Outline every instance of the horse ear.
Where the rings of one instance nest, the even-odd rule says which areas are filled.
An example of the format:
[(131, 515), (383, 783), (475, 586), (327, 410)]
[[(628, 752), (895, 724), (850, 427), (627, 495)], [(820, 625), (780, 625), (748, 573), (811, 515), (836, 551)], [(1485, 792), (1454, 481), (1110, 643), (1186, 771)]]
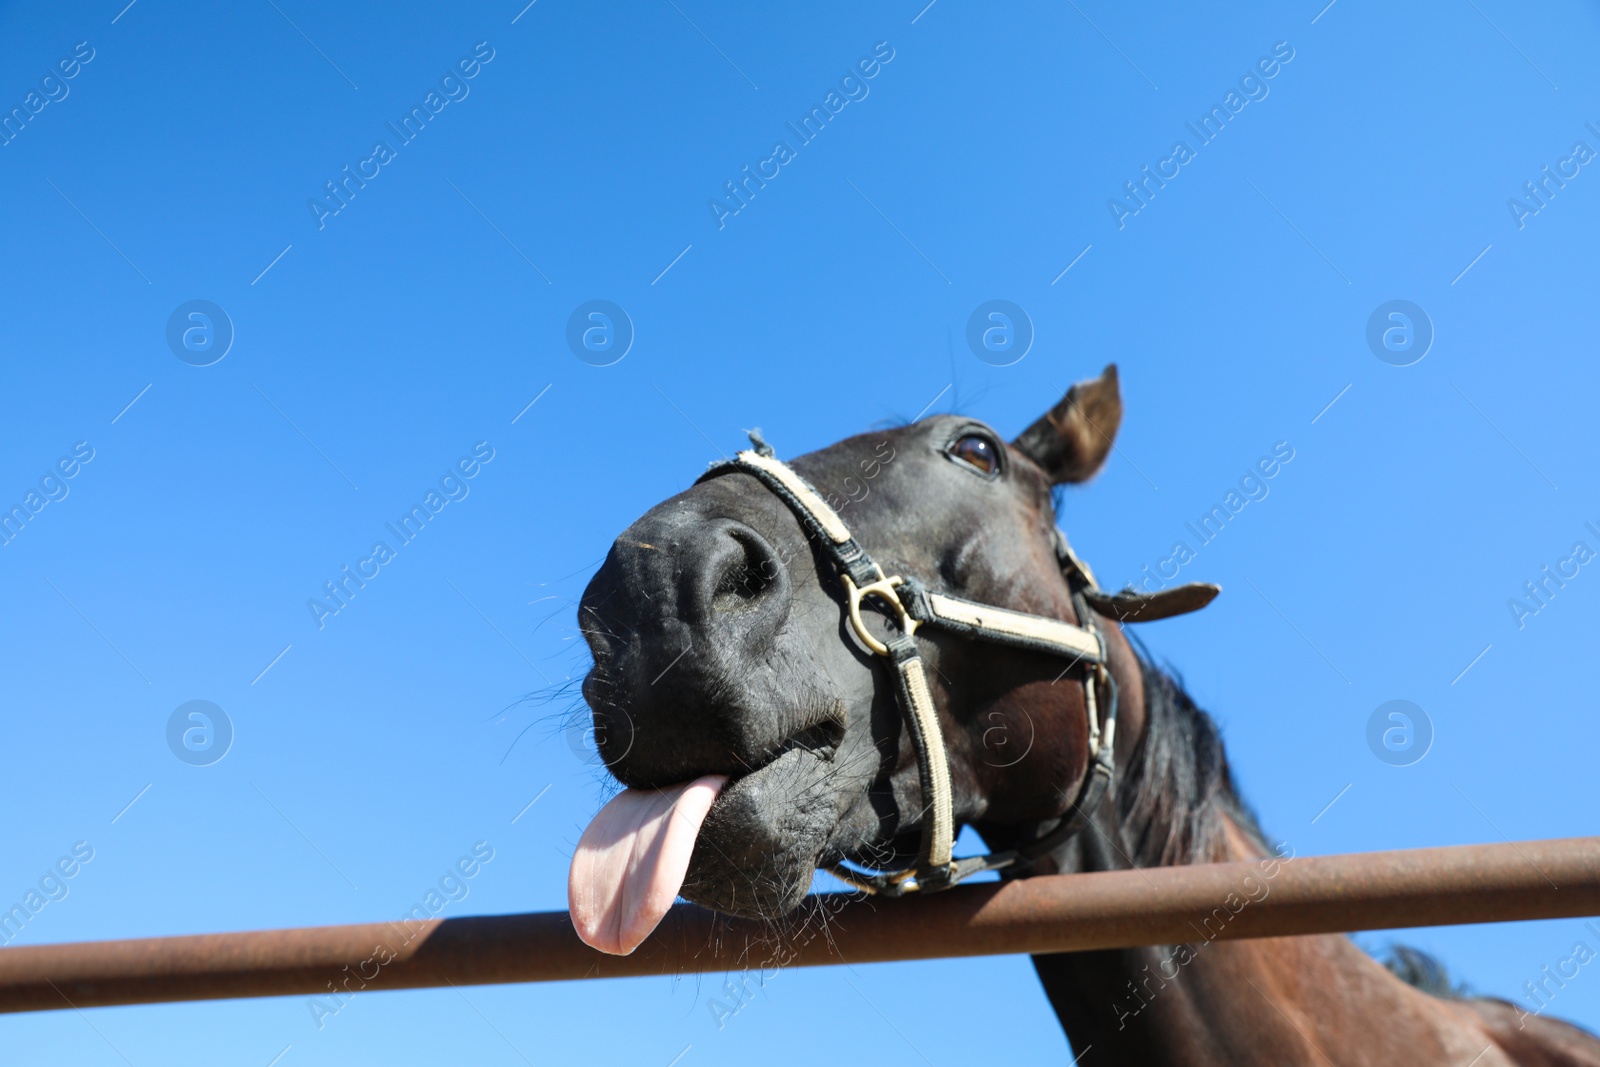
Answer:
[(1099, 378), (1076, 383), (1069, 389), (1064, 398), (1012, 442), (1013, 447), (1037, 463), (1055, 484), (1084, 482), (1098, 472), (1109, 454), (1122, 417), (1122, 409), (1116, 364), (1108, 364)]

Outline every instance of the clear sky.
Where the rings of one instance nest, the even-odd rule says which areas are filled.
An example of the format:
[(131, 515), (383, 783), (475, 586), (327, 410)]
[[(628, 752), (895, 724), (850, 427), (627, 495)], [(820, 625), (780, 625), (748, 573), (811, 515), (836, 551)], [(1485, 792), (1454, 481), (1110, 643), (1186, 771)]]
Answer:
[[(562, 908), (569, 850), (604, 794), (601, 775), (565, 724), (585, 662), (573, 602), (615, 534), (759, 425), (786, 456), (894, 418), (958, 408), (1013, 434), (1109, 360), (1121, 365), (1127, 413), (1118, 451), (1100, 480), (1069, 495), (1062, 523), (1107, 585), (1167, 567), (1226, 587), (1206, 612), (1142, 630), (1222, 723), (1239, 780), (1270, 832), (1306, 854), (1592, 834), (1600, 763), (1593, 672), (1600, 580), (1600, 511), (1595, 442), (1600, 11), (1573, 0), (1527, 9), (1504, 0), (1117, 5), (1099, 1), (799, 5), (782, 12), (685, 0), (602, 7), (557, 1), (415, 6), (95, 1), (0, 4), (0, 315), (0, 503), (21, 508), (0, 548), (5, 676), (0, 899), (21, 901), (81, 841), (90, 850), (15, 938), (16, 944), (390, 919), (407, 911), (474, 847), (493, 852), (441, 907), (446, 915)], [(719, 977), (362, 994), (319, 1028), (305, 998), (56, 1013), (0, 1020), (5, 1062), (300, 1065), (415, 1062), (815, 1063), (844, 1049), (877, 1062), (971, 1063), (1001, 1031), (1016, 1054), (1065, 1058), (1066, 1044), (1024, 958), (784, 972), (718, 1028)], [(1477, 990), (1511, 997), (1586, 934), (1576, 921), (1405, 932)], [(1020, 361), (968, 347), (968, 318), (990, 299), (1020, 307), (1033, 341)], [(1276, 448), (1292, 452), (1208, 544), (1188, 530)], [(1600, 1027), (1600, 969), (1584, 969), (1550, 1009)], [(434, 492), (437, 514), (408, 544), (387, 529)], [(1368, 722), (1393, 700), (1411, 701), (1415, 748), (1382, 712), (1371, 748)], [(348, 569), (369, 577), (342, 606), (323, 592)]]

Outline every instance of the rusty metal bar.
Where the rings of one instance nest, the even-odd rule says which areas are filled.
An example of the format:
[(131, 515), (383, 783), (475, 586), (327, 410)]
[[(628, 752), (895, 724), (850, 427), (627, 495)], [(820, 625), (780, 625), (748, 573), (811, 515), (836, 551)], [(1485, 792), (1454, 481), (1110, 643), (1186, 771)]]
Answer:
[(690, 905), (678, 905), (649, 940), (630, 957), (607, 957), (579, 943), (564, 912), (0, 948), (0, 1011), (11, 1012), (170, 1001), (632, 976), (1002, 954), (1074, 951), (1407, 927), (1600, 915), (1600, 837), (1582, 838), (1055, 876), (963, 887), (922, 899), (880, 900), (835, 894), (813, 896), (780, 941), (761, 923), (727, 919)]

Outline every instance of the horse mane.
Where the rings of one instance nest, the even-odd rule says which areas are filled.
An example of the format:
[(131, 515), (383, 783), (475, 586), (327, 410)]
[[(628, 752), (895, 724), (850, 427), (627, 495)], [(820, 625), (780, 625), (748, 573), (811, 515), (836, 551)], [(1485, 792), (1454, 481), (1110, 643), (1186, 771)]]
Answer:
[(1271, 852), (1255, 813), (1238, 793), (1217, 723), (1193, 700), (1174, 670), (1156, 666), (1148, 649), (1130, 632), (1143, 676), (1147, 725), (1125, 771), (1114, 787), (1123, 846), (1137, 866), (1162, 866), (1206, 862), (1223, 857), (1226, 825), (1230, 821), (1264, 852)]
[(1381, 961), (1390, 972), (1410, 986), (1441, 999), (1460, 1000), (1469, 998), (1472, 992), (1466, 985), (1453, 980), (1442, 962), (1430, 954), (1410, 946), (1396, 944), (1390, 946), (1387, 956)]

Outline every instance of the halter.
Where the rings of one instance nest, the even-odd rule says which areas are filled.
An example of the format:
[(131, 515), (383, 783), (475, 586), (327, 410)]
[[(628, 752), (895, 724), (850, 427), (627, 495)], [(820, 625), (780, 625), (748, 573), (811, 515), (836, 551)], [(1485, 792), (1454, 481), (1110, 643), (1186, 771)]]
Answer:
[[(1130, 589), (1113, 596), (1100, 592), (1088, 567), (1076, 558), (1060, 530), (1054, 531), (1056, 552), (1081, 626), (934, 592), (914, 577), (887, 574), (856, 540), (840, 517), (798, 473), (778, 459), (757, 431), (751, 431), (752, 449), (710, 466), (699, 482), (729, 472), (748, 473), (785, 503), (831, 560), (846, 593), (848, 622), (864, 646), (887, 661), (896, 684), (898, 703), (913, 742), (925, 806), (919, 854), (913, 866), (894, 872), (858, 871), (837, 863), (824, 868), (844, 882), (867, 892), (893, 896), (946, 889), (978, 873), (1029, 865), (1079, 832), (1106, 795), (1113, 777), (1118, 688), (1107, 666), (1107, 645), (1092, 608), (1123, 621), (1148, 621), (1204, 607), (1220, 590), (1217, 586), (1190, 584), (1147, 595)], [(1015, 848), (959, 859), (952, 857), (955, 829), (948, 757), (915, 635), (924, 626), (1012, 647), (1060, 656), (1068, 661), (1061, 674), (1082, 666), (1091, 764), (1070, 812), (1048, 831)], [(871, 599), (889, 611), (901, 631), (884, 642), (865, 625), (860, 608)], [(1097, 690), (1102, 684), (1109, 691), (1101, 718)]]

